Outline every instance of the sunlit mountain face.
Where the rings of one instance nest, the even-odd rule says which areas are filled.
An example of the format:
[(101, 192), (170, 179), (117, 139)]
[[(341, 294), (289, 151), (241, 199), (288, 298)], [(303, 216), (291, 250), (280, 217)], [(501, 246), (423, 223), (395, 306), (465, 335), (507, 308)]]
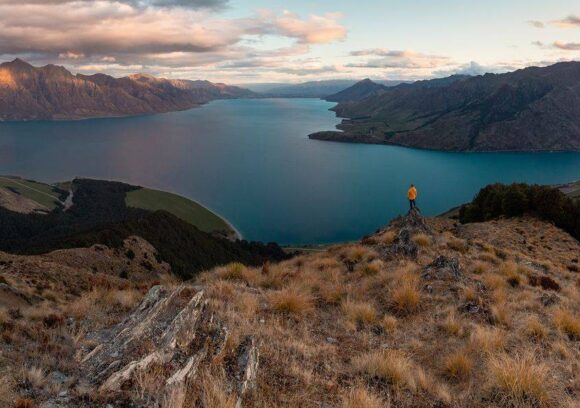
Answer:
[[(458, 5), (455, 0), (445, 0), (435, 3), (400, 4), (392, 1), (368, 0), (363, 6), (352, 0), (313, 3), (305, 0), (297, 0), (290, 3), (279, 0), (98, 0), (0, 0), (0, 62), (21, 58), (36, 66), (48, 64), (63, 65), (72, 73), (93, 74), (99, 72), (119, 77), (139, 72), (167, 78), (196, 79), (239, 84), (292, 83), (326, 80), (354, 80), (368, 78), (379, 80), (413, 80), (461, 74), (481, 74), (487, 72), (506, 72), (532, 65), (543, 66), (579, 58), (580, 10), (567, 0), (544, 1), (526, 0), (493, 1)], [(0, 81), (5, 84), (11, 83), (6, 73), (0, 73)]]

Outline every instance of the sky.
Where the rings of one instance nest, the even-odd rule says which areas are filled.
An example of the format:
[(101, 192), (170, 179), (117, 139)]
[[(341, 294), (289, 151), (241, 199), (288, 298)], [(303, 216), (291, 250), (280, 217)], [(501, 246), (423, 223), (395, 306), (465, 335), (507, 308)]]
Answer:
[(237, 84), (287, 82), (291, 83), (329, 79), (344, 79), (413, 80), (447, 76), (455, 73), (472, 74), (510, 71), (532, 65), (545, 66), (559, 61), (580, 60), (580, 2), (576, 0), (421, 0), (407, 1), (379, 0), (40, 0), (0, 0), (0, 62), (20, 57), (35, 65), (53, 64), (62, 65), (76, 73), (90, 74), (100, 72), (121, 76), (141, 72), (169, 78), (200, 79)]

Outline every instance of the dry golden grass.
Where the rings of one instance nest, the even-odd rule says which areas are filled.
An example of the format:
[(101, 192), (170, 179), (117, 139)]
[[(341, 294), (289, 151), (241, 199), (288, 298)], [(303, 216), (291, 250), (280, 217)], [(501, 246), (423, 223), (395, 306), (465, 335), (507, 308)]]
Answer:
[(259, 306), (259, 302), (256, 296), (252, 294), (248, 293), (243, 293), (235, 298), (235, 307), (237, 311), (241, 313), (244, 317), (248, 318), (254, 316)]
[(544, 325), (540, 321), (538, 317), (534, 315), (529, 317), (525, 322), (523, 329), (523, 331), (526, 336), (535, 340), (540, 340), (546, 338), (548, 334), (548, 331)]
[(274, 311), (295, 316), (302, 316), (310, 312), (314, 309), (314, 300), (310, 294), (303, 293), (294, 288), (287, 288), (278, 291), (272, 292), (269, 297), (271, 307)]
[(375, 306), (369, 302), (356, 301), (349, 299), (347, 299), (341, 303), (341, 308), (346, 318), (350, 323), (357, 324), (357, 323), (368, 324), (374, 323), (377, 319), (377, 312)]
[(388, 333), (393, 332), (397, 329), (398, 324), (398, 320), (395, 316), (389, 315), (384, 315), (380, 322), (381, 327)]
[(493, 399), (499, 402), (502, 406), (521, 407), (553, 407), (557, 401), (549, 368), (546, 364), (536, 361), (534, 357), (529, 354), (512, 356), (505, 354), (492, 356), (489, 361), (489, 370), (490, 374), (488, 386)]
[(443, 370), (446, 376), (451, 379), (456, 380), (464, 380), (468, 378), (471, 374), (473, 369), (474, 363), (467, 350), (460, 350), (449, 355), (444, 359), (443, 366)]
[(493, 290), (497, 289), (504, 288), (508, 285), (506, 279), (501, 276), (494, 273), (487, 273), (483, 275), (482, 276), (482, 280), (486, 287), (487, 288)]
[(450, 238), (449, 236), (447, 243), (447, 247), (458, 252), (462, 253), (466, 253), (468, 249), (468, 246), (466, 241), (462, 239), (456, 238), (451, 236)]
[(471, 271), (475, 274), (480, 275), (486, 273), (490, 270), (490, 265), (486, 262), (481, 261), (477, 261), (475, 262), (474, 262), (471, 268)]
[(483, 252), (478, 255), (478, 259), (483, 262), (488, 263), (497, 264), (499, 261), (497, 257), (494, 252)]
[(489, 354), (493, 354), (501, 350), (505, 347), (505, 333), (499, 329), (495, 328), (488, 328), (476, 325), (470, 336), (470, 345), (474, 351)]
[(374, 276), (378, 274), (382, 269), (384, 267), (384, 263), (380, 260), (377, 259), (365, 265), (361, 268), (362, 275), (365, 276)]
[(393, 309), (399, 314), (410, 314), (418, 311), (421, 303), (421, 293), (418, 287), (416, 275), (415, 276), (410, 273), (405, 275), (397, 284), (391, 293), (391, 301)]
[(202, 406), (208, 408), (235, 408), (237, 400), (235, 396), (227, 390), (227, 386), (225, 384), (221, 375), (213, 375), (207, 372), (202, 375), (201, 386), (202, 390), (201, 397)]
[(244, 274), (247, 268), (246, 266), (240, 263), (235, 262), (217, 270), (216, 273), (221, 279), (228, 280), (244, 280)]
[(417, 384), (414, 375), (415, 369), (411, 360), (400, 351), (396, 350), (387, 350), (385, 351), (373, 351), (358, 356), (353, 359), (352, 364), (356, 371), (363, 373), (371, 377), (379, 378), (387, 381), (392, 384), (395, 388), (405, 388), (412, 391), (416, 390)]
[(580, 339), (580, 319), (569, 311), (562, 309), (557, 309), (553, 314), (553, 321), (556, 327), (563, 333), (567, 335), (570, 339), (575, 340)]
[(341, 408), (390, 408), (390, 403), (386, 402), (378, 396), (374, 395), (365, 388), (360, 386), (349, 390), (351, 391), (344, 395), (342, 399)]
[(452, 309), (449, 314), (441, 324), (441, 328), (448, 334), (454, 336), (460, 337), (464, 335), (465, 332), (463, 322), (458, 318)]
[(428, 235), (424, 233), (418, 233), (412, 237), (413, 242), (420, 247), (429, 247), (432, 243), (432, 238)]
[(379, 238), (381, 242), (388, 245), (392, 243), (395, 240), (396, 236), (396, 232), (393, 230), (389, 230), (385, 232), (379, 237)]

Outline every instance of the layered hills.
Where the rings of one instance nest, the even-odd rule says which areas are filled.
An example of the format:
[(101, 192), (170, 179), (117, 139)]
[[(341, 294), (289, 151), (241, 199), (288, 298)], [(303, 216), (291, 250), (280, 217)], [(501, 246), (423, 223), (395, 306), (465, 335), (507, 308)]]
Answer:
[[(309, 135), (313, 139), (360, 143), (390, 144), (428, 149), (458, 151), (580, 151), (580, 62), (564, 62), (546, 67), (532, 67), (504, 74), (489, 74), (473, 77), (456, 76), (381, 89), (377, 85), (373, 87), (366, 81), (342, 92), (338, 98), (330, 98), (340, 103), (334, 108), (338, 116), (346, 118), (338, 127), (342, 132), (321, 132)], [(365, 93), (361, 89), (372, 89)]]
[(254, 93), (246, 89), (203, 81), (176, 80), (157, 78), (149, 75), (139, 74), (118, 78), (102, 74), (89, 75), (73, 74), (61, 66), (49, 65), (41, 67), (35, 67), (19, 59), (9, 62), (0, 64), (0, 119), (5, 121), (59, 119), (81, 119), (85, 118), (141, 115), (189, 109), (216, 99), (244, 97), (252, 97)]

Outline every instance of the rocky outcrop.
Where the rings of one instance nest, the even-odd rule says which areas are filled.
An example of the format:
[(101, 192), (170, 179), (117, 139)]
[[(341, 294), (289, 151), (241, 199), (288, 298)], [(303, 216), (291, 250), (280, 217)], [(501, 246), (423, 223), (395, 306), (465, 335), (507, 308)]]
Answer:
[(388, 258), (399, 256), (407, 257), (413, 259), (417, 258), (418, 246), (413, 240), (413, 236), (420, 233), (431, 234), (431, 231), (424, 219), (419, 210), (415, 209), (410, 209), (406, 216), (400, 216), (393, 220), (389, 226), (389, 228), (393, 228), (398, 231), (396, 236), (392, 244), (383, 250), (383, 257)]
[(85, 75), (74, 75), (63, 67), (51, 65), (35, 67), (21, 60), (17, 59), (11, 62), (0, 64), (0, 120), (77, 119), (96, 117), (106, 117), (139, 115), (184, 110), (218, 99), (254, 96), (253, 92), (241, 88), (203, 81), (171, 80), (158, 78), (148, 75), (139, 74), (121, 78), (114, 78), (105, 74)]
[[(139, 388), (139, 383), (155, 383), (155, 388), (140, 387), (140, 399), (147, 402), (147, 406), (179, 408), (189, 399), (193, 384), (199, 379), (201, 371), (221, 357), (228, 340), (229, 331), (208, 309), (203, 288), (183, 285), (172, 290), (159, 286), (152, 288), (136, 310), (124, 321), (114, 328), (94, 335), (99, 345), (82, 357), (80, 366), (81, 380), (100, 394), (122, 399), (127, 389)], [(244, 395), (254, 386), (259, 362), (259, 355), (257, 346), (252, 337), (246, 337), (236, 350), (237, 360), (226, 367), (227, 386), (238, 395), (237, 407), (241, 407)]]

